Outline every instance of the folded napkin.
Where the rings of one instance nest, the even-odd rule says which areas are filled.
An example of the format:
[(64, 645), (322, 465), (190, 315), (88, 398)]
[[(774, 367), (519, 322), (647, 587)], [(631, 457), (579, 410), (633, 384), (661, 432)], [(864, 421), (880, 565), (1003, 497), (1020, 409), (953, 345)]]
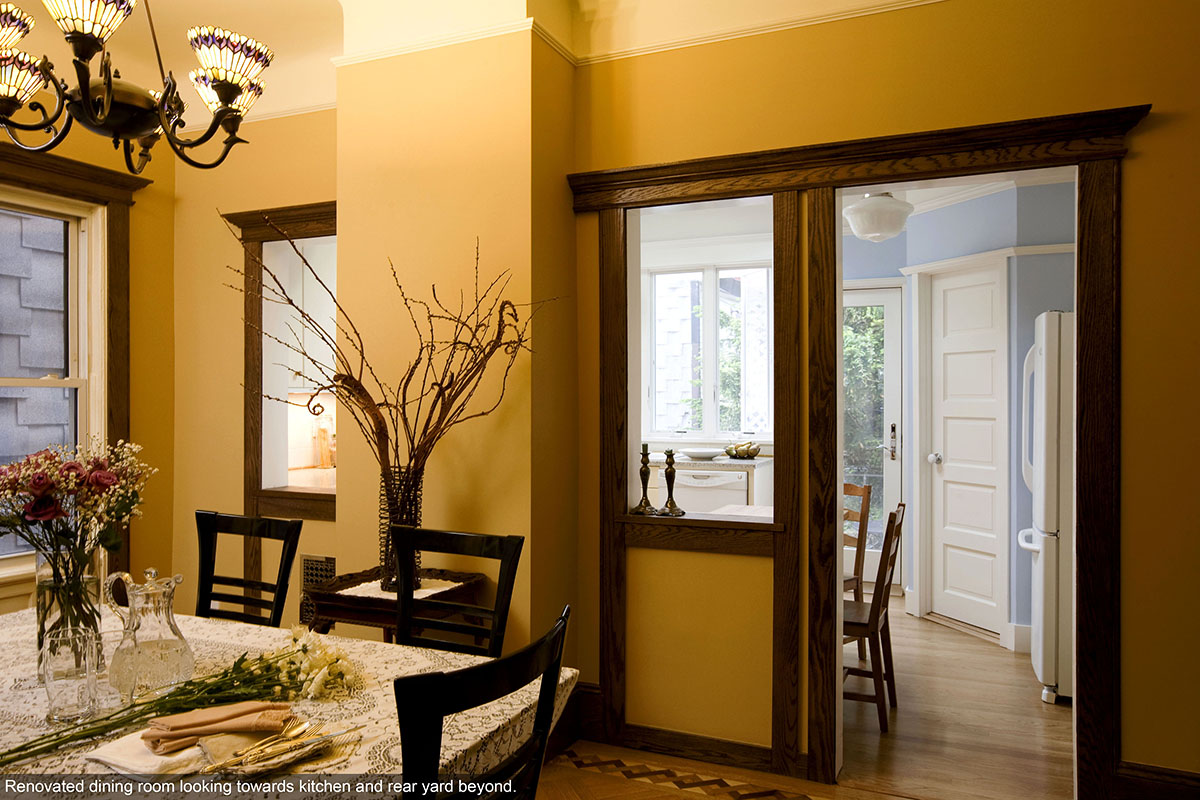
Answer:
[(85, 756), (87, 760), (98, 762), (122, 774), (138, 776), (147, 776), (173, 774), (190, 774), (196, 772), (209, 762), (199, 747), (191, 747), (165, 755), (157, 755), (148, 750), (143, 740), (141, 731), (137, 731), (100, 746)]
[(154, 753), (160, 755), (183, 749), (196, 744), (201, 736), (220, 733), (245, 732), (278, 732), (292, 716), (288, 703), (253, 701), (245, 701), (237, 703), (200, 709), (173, 715), (153, 718), (141, 736), (146, 746)]

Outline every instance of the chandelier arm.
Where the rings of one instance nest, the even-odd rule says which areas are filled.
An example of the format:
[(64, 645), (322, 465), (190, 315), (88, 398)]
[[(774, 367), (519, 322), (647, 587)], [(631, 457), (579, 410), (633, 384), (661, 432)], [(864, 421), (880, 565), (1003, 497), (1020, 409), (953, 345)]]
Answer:
[(223, 141), (223, 148), (217, 159), (209, 163), (198, 162), (187, 155), (184, 151), (184, 146), (178, 145), (171, 136), (165, 136), (167, 143), (178, 158), (188, 165), (200, 169), (211, 169), (220, 165), (226, 158), (234, 146), (241, 143), (248, 143), (243, 139), (232, 133)]
[(48, 113), (44, 104), (39, 101), (32, 101), (27, 105), (30, 110), (41, 114), (41, 119), (33, 123), (24, 123), (8, 118), (0, 122), (4, 127), (22, 131), (51, 131), (62, 116), (66, 107), (66, 89), (65, 84), (60, 85), (47, 71), (44, 75), (50, 75), (46, 85), (53, 85), (56, 97), (55, 108), (52, 114)]
[(89, 62), (78, 58), (73, 60), (80, 94), (80, 106), (86, 123), (91, 126), (102, 127), (106, 124), (113, 100), (113, 78), (110, 55), (106, 50), (101, 60), (100, 74), (102, 79), (103, 97), (100, 110), (96, 110), (96, 103), (91, 91), (91, 74)]
[(164, 136), (174, 149), (179, 152), (177, 148), (190, 148), (202, 145), (211, 140), (218, 131), (222, 129), (222, 124), (230, 115), (235, 114), (232, 108), (223, 107), (214, 112), (213, 117), (207, 130), (199, 136), (193, 139), (185, 139), (177, 136), (175, 132), (183, 123), (182, 119), (171, 120), (166, 114), (164, 102), (159, 103), (159, 116)]
[(52, 138), (39, 145), (28, 145), (20, 140), (7, 123), (3, 127), (5, 132), (14, 145), (27, 152), (46, 152), (55, 148), (60, 144), (69, 132), (74, 121), (71, 116), (67, 115), (61, 129), (55, 129), (53, 125), (48, 126), (45, 130), (53, 131)]
[(133, 159), (133, 152), (134, 146), (132, 140), (123, 140), (123, 151), (125, 163), (128, 171), (133, 174), (137, 175), (141, 174), (151, 159), (150, 148), (143, 146), (139, 152), (136, 164)]

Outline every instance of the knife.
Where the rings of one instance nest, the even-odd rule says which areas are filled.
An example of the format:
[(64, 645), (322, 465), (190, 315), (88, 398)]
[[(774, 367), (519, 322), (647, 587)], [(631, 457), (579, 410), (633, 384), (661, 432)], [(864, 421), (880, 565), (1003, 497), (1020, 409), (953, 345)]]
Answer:
[[(312, 745), (324, 742), (328, 743), (332, 740), (360, 730), (365, 726), (360, 724), (352, 728), (337, 732), (311, 737), (299, 739), (267, 747), (247, 755), (243, 763), (252, 764), (298, 750), (307, 748)], [(347, 742), (337, 742), (342, 744)]]

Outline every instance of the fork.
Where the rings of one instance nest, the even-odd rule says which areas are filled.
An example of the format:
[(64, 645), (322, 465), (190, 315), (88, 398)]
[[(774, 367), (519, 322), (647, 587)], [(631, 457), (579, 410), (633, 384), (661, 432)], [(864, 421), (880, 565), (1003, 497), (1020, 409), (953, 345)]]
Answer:
[(292, 717), (278, 733), (270, 735), (246, 747), (233, 752), (233, 756), (244, 756), (254, 751), (276, 743), (284, 739), (290, 739), (300, 734), (309, 727), (308, 721), (298, 717)]

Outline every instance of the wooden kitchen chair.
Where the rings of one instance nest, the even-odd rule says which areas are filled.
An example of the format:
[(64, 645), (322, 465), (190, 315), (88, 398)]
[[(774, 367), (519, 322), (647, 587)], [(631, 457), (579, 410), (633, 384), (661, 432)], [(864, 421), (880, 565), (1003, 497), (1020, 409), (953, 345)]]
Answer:
[(870, 652), (870, 670), (854, 667), (844, 669), (844, 674), (872, 678), (875, 692), (870, 695), (854, 692), (844, 691), (843, 697), (851, 700), (876, 703), (881, 731), (888, 732), (888, 704), (885, 700), (885, 683), (891, 707), (897, 707), (895, 682), (888, 614), (891, 585), (902, 537), (905, 504), (901, 502), (889, 516), (871, 603), (854, 600), (844, 600), (843, 632), (845, 637), (867, 641)]
[[(524, 541), (523, 537), (443, 531), (392, 525), (391, 534), (398, 567), (398, 589), (396, 643), (495, 657), (501, 655), (517, 567)], [(495, 600), (491, 608), (472, 604), (414, 597), (416, 589), (412, 566), (416, 552), (452, 554), (499, 561)]]
[[(195, 515), (199, 542), (199, 575), (195, 616), (227, 619), (275, 627), (280, 625), (289, 584), (291, 571), (297, 551), (303, 521), (251, 517), (198, 510)], [(248, 539), (267, 539), (280, 541), (282, 545), (277, 574), (274, 583), (215, 574), (216, 564), (217, 538), (222, 534)], [(243, 610), (239, 611), (217, 607), (216, 602), (240, 605)], [(231, 587), (239, 592), (234, 594), (214, 587)], [(267, 611), (269, 616), (263, 616), (262, 611)], [(264, 599), (263, 592), (271, 596)]]
[[(844, 576), (843, 591), (852, 591), (855, 601), (863, 602), (864, 590), (863, 576), (865, 557), (868, 525), (870, 514), (871, 488), (869, 484), (861, 486), (846, 482), (843, 486), (843, 495), (861, 497), (861, 502), (857, 510), (844, 506), (844, 521), (858, 522), (856, 534), (848, 533), (843, 525), (843, 545), (854, 545), (855, 551), (852, 576)], [(859, 659), (864, 661), (867, 657), (866, 643), (860, 638), (858, 644)], [(847, 636), (844, 642), (851, 640)]]

